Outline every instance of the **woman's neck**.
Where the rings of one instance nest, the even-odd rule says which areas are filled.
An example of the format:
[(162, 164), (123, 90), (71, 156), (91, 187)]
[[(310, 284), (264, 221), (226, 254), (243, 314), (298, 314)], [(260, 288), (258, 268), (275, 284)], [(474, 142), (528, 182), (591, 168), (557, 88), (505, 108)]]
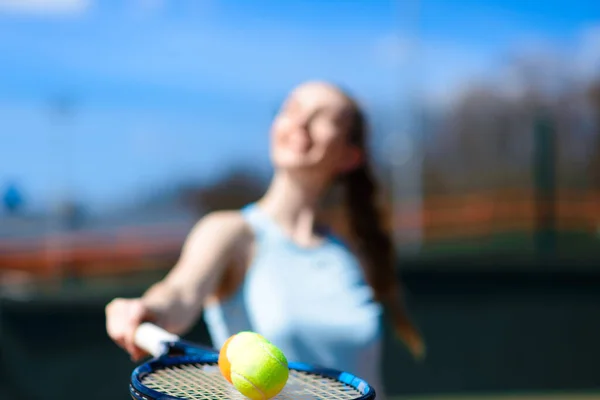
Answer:
[(258, 202), (259, 207), (266, 213), (296, 242), (301, 245), (313, 245), (317, 239), (315, 233), (315, 224), (321, 198), (327, 187), (326, 181), (321, 183), (314, 179), (300, 179), (284, 172), (279, 172), (274, 177), (266, 193)]

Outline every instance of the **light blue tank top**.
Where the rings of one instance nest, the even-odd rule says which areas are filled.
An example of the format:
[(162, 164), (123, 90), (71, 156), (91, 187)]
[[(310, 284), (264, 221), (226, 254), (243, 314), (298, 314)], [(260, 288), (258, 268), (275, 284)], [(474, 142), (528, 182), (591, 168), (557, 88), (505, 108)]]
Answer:
[(383, 397), (380, 373), (382, 329), (381, 320), (382, 310), (380, 305), (373, 300), (373, 292), (364, 279), (362, 270), (356, 258), (337, 238), (330, 236), (318, 247), (308, 249), (296, 245), (284, 234), (277, 224), (253, 203), (242, 209), (242, 213), (255, 235), (255, 255), (242, 284), (235, 294), (223, 302), (211, 304), (205, 307), (203, 316), (215, 347), (219, 349), (230, 336), (241, 331), (254, 331), (264, 336), (283, 351), (289, 361), (298, 361), (349, 372), (361, 377), (375, 387), (378, 399)]

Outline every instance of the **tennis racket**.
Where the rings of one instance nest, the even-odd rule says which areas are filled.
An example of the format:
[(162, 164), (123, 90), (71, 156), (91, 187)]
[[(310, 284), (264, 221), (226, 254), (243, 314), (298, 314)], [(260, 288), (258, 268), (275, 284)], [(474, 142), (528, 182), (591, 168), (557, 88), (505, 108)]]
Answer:
[[(143, 323), (138, 328), (135, 335), (135, 343), (154, 357), (150, 360), (140, 365), (132, 372), (130, 383), (130, 394), (134, 400), (160, 400), (207, 399), (218, 400), (229, 399), (246, 400), (222, 375), (218, 366), (218, 353), (215, 349), (186, 341), (150, 323)], [(273, 400), (313, 400), (317, 399), (354, 400), (375, 400), (375, 390), (365, 381), (349, 373), (317, 367), (301, 363), (289, 362), (289, 378), (285, 387)]]

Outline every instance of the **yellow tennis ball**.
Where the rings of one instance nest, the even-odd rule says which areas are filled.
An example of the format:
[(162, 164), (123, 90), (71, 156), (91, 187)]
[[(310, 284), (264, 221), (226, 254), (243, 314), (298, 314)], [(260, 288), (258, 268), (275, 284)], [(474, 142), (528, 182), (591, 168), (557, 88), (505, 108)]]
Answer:
[(267, 400), (277, 395), (286, 384), (289, 376), (288, 362), (282, 351), (259, 334), (251, 332), (241, 332), (228, 339), (221, 349), (219, 359), (219, 366), (226, 379), (243, 395), (253, 400)]

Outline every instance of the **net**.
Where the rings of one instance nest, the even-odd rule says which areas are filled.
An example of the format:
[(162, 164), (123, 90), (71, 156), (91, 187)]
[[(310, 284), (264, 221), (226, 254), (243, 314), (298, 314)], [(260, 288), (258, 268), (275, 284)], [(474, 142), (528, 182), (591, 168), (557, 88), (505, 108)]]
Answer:
[[(153, 372), (141, 378), (141, 383), (147, 387), (168, 395), (192, 400), (203, 399), (226, 399), (247, 400), (224, 378), (216, 364), (208, 364), (194, 363), (171, 366)], [(291, 369), (288, 381), (283, 390), (273, 400), (303, 400), (326, 399), (345, 400), (356, 399), (362, 396), (361, 392), (351, 386), (339, 381), (319, 375)]]

